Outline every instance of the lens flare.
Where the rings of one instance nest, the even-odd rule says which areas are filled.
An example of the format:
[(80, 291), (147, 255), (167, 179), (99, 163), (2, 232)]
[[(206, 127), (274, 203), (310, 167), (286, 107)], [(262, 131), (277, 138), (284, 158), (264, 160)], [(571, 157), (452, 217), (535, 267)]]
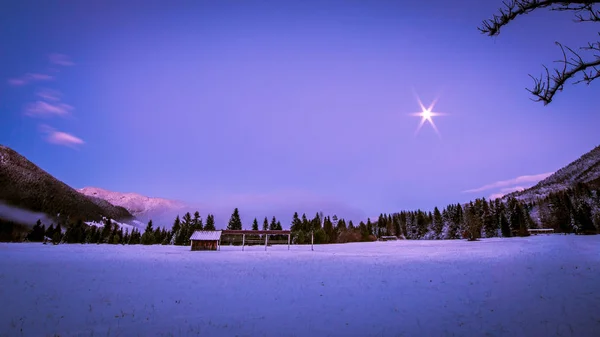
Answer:
[(410, 114), (413, 116), (421, 117), (421, 120), (415, 132), (415, 136), (422, 127), (425, 122), (429, 122), (432, 127), (438, 136), (441, 137), (441, 135), (434, 122), (432, 117), (447, 115), (444, 113), (434, 112), (432, 111), (437, 101), (437, 98), (433, 101), (429, 107), (425, 107), (418, 96), (417, 97), (418, 102), (421, 109), (421, 112)]

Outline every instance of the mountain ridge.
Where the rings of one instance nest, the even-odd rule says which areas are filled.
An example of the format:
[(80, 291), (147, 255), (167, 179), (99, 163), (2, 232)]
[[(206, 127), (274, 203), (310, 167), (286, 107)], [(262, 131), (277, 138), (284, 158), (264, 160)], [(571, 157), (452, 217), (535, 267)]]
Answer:
[(113, 205), (125, 208), (134, 216), (139, 219), (147, 220), (165, 213), (169, 213), (182, 210), (189, 206), (181, 201), (155, 197), (150, 197), (132, 192), (127, 193), (111, 191), (102, 188), (94, 187), (86, 187), (75, 190), (88, 197), (100, 199)]
[[(70, 216), (72, 220), (79, 219), (86, 221), (100, 220), (104, 217), (122, 221), (133, 220), (132, 214), (123, 207), (115, 206), (103, 200), (90, 198), (78, 192), (70, 186), (59, 180), (14, 150), (4, 145), (0, 145), (0, 197), (0, 201), (16, 209), (45, 214), (55, 220), (60, 216)], [(9, 218), (10, 216), (8, 208), (4, 208), (0, 218)]]
[(544, 197), (553, 192), (561, 191), (573, 187), (579, 183), (589, 184), (588, 185), (600, 187), (600, 144), (594, 148), (581, 156), (579, 158), (563, 167), (531, 187), (520, 191), (516, 191), (505, 195), (501, 199), (516, 198), (523, 201), (530, 202)]

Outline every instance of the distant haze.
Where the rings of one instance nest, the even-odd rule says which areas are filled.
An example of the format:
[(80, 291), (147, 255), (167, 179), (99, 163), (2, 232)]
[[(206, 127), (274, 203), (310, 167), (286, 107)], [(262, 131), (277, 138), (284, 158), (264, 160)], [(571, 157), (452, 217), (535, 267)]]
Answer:
[(16, 207), (8, 205), (0, 200), (0, 218), (22, 224), (31, 226), (36, 223), (38, 219), (42, 221), (42, 224), (49, 225), (53, 222), (50, 217), (43, 213), (38, 213), (26, 210)]

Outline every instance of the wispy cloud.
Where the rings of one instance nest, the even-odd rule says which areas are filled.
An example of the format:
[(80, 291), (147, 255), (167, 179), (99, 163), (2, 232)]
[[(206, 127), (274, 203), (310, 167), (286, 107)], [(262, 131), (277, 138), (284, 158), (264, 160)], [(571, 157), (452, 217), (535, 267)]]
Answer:
[(38, 91), (37, 90), (36, 95), (39, 97), (47, 101), (59, 101), (62, 94), (58, 91), (50, 89), (42, 89)]
[(10, 85), (17, 86), (23, 86), (32, 82), (41, 81), (47, 81), (52, 80), (55, 78), (53, 76), (45, 74), (39, 73), (28, 73), (20, 77), (9, 79), (8, 82)]
[(74, 108), (68, 104), (60, 103), (50, 103), (43, 101), (38, 101), (28, 104), (25, 108), (25, 115), (29, 116), (42, 117), (50, 116), (54, 115), (59, 116), (64, 116), (70, 113)]
[(544, 173), (533, 175), (525, 175), (521, 176), (511, 179), (500, 181), (485, 185), (481, 187), (467, 190), (463, 191), (463, 193), (475, 193), (482, 192), (488, 190), (502, 188), (519, 185), (528, 184), (533, 184), (538, 182), (553, 174), (553, 172)]
[(503, 188), (497, 193), (495, 193), (489, 196), (489, 199), (492, 200), (503, 197), (505, 195), (513, 192), (525, 190), (525, 189), (529, 187), (519, 186), (515, 186), (511, 187)]
[(46, 141), (53, 144), (66, 146), (74, 148), (79, 145), (86, 143), (82, 139), (71, 134), (65, 132), (59, 131), (49, 126), (45, 125), (40, 125), (40, 131), (46, 134)]
[(50, 62), (57, 65), (66, 66), (72, 66), (76, 64), (73, 62), (72, 61), (68, 55), (56, 53), (54, 53), (49, 55)]
[(35, 223), (39, 218), (44, 224), (49, 225), (52, 221), (46, 214), (33, 212), (28, 210), (8, 205), (0, 201), (0, 216), (5, 219), (19, 223), (31, 225)]

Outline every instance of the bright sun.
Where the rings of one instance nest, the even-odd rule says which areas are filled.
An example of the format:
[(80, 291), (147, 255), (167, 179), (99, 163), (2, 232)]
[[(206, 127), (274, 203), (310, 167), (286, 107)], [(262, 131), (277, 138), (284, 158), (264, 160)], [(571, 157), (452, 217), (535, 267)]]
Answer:
[(432, 112), (426, 109), (427, 110), (422, 111), (421, 116), (425, 119), (431, 122), (432, 122)]
[(446, 115), (443, 113), (433, 112), (432, 110), (437, 100), (438, 99), (434, 100), (430, 106), (426, 108), (422, 103), (418, 96), (417, 99), (421, 109), (421, 112), (416, 113), (412, 113), (411, 115), (421, 117), (421, 121), (415, 133), (416, 135), (421, 128), (425, 122), (429, 122), (436, 133), (441, 137), (441, 136), (433, 120), (433, 116), (439, 116)]

